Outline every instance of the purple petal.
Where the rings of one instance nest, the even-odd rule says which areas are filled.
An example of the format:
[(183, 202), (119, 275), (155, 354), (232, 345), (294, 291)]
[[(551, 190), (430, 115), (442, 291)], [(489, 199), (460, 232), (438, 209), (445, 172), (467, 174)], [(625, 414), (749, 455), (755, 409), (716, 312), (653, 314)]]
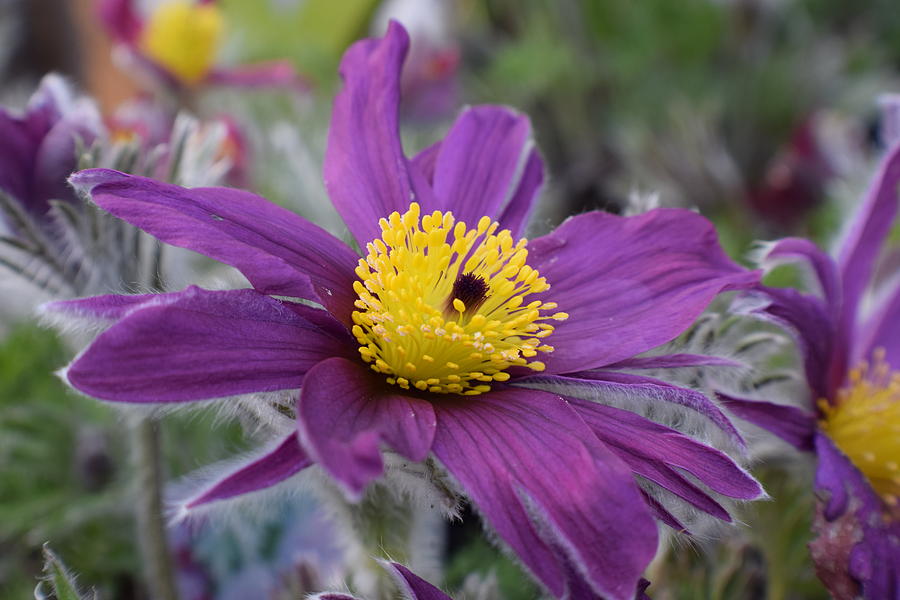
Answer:
[(765, 495), (760, 485), (727, 455), (676, 431), (648, 420), (631, 412), (580, 399), (570, 398), (570, 403), (602, 442), (614, 452), (636, 473), (660, 485), (701, 509), (730, 522), (728, 514), (711, 498), (680, 476), (679, 469), (689, 473), (713, 491), (726, 496), (743, 500), (756, 499)]
[(820, 298), (798, 292), (792, 289), (772, 288), (760, 286), (760, 290), (768, 297), (768, 305), (755, 311), (759, 316), (771, 320), (788, 329), (793, 335), (802, 354), (807, 381), (815, 397), (831, 397), (833, 391), (843, 383), (844, 373), (839, 365), (834, 364), (836, 325), (834, 319), (829, 316), (828, 308)]
[(787, 238), (777, 242), (767, 254), (765, 259), (778, 261), (791, 258), (799, 258), (809, 264), (823, 293), (826, 305), (829, 309), (829, 313), (836, 317), (841, 301), (841, 291), (838, 277), (837, 266), (832, 258), (827, 254), (823, 252), (811, 241), (800, 238)]
[[(536, 390), (506, 389), (471, 398), (449, 397), (434, 404), (438, 424), (432, 451), (458, 481), (492, 527), (555, 596), (588, 584), (596, 593), (611, 599), (632, 598), (641, 573), (656, 551), (657, 529), (627, 466), (593, 436), (589, 428), (561, 397)], [(584, 582), (570, 581), (574, 574)]]
[(536, 150), (532, 150), (527, 159), (524, 170), (512, 197), (497, 220), (498, 220), (502, 227), (510, 230), (514, 237), (522, 235), (528, 223), (544, 180), (544, 167), (542, 159)]
[(50, 129), (40, 142), (34, 157), (31, 190), (32, 202), (37, 203), (32, 210), (44, 212), (50, 207), (48, 200), (75, 200), (67, 181), (72, 172), (76, 170), (78, 165), (77, 152), (78, 145), (87, 148), (95, 141), (99, 134), (98, 130), (92, 126), (92, 120), (96, 119), (94, 126), (99, 122), (99, 117), (87, 104), (83, 109), (69, 114)]
[(743, 363), (722, 357), (679, 353), (674, 354), (638, 357), (623, 360), (613, 364), (604, 366), (604, 370), (676, 369), (687, 367), (712, 366), (733, 367), (743, 367)]
[(136, 44), (143, 26), (142, 20), (135, 9), (134, 0), (101, 0), (97, 9), (100, 20), (113, 38), (120, 42), (128, 44)]
[[(479, 106), (465, 110), (456, 121), (441, 144), (434, 168), (433, 186), (436, 206), (423, 206), (423, 211), (450, 210), (457, 219), (473, 226), (485, 215), (496, 219), (516, 196), (516, 185), (521, 178), (520, 171), (524, 167), (530, 145), (531, 126), (528, 118), (517, 114), (506, 108), (494, 106)], [(518, 199), (522, 203), (530, 204), (537, 187), (531, 186), (531, 197)], [(519, 220), (527, 215), (527, 208), (524, 215), (518, 215)]]
[(301, 394), (298, 413), (301, 434), (313, 458), (346, 487), (353, 497), (359, 497), (366, 485), (382, 473), (383, 467), (378, 441), (383, 441), (400, 454), (414, 461), (424, 460), (429, 452), (435, 432), (435, 416), (430, 402), (399, 393), (401, 388), (387, 388), (381, 377), (373, 376), (358, 358), (352, 361), (339, 358), (324, 360), (310, 370)]
[(880, 112), (880, 136), (882, 144), (888, 148), (900, 144), (900, 94), (892, 93), (885, 93), (878, 96), (878, 101)]
[(898, 210), (898, 184), (900, 184), (900, 145), (892, 148), (882, 162), (879, 171), (842, 244), (837, 261), (843, 285), (842, 326), (848, 337), (852, 331), (859, 302), (872, 276), (875, 261), (886, 237), (890, 231)]
[(0, 108), (0, 132), (3, 142), (0, 146), (0, 190), (27, 206), (27, 201), (30, 196), (30, 175), (33, 171), (33, 162), (38, 142), (28, 132), (26, 125), (19, 119)]
[[(818, 491), (824, 494), (824, 521), (820, 524), (819, 537), (809, 545), (819, 573), (838, 570), (843, 567), (845, 572), (862, 587), (861, 598), (897, 598), (900, 593), (900, 522), (887, 513), (881, 500), (864, 476), (824, 433), (818, 432), (815, 438), (815, 447), (819, 460), (815, 484)], [(837, 557), (847, 557), (847, 565), (834, 565)], [(831, 581), (825, 580), (833, 592)]]
[(652, 583), (650, 581), (642, 578), (639, 582), (637, 588), (637, 600), (651, 600), (649, 596), (646, 593), (646, 591)]
[(717, 392), (718, 399), (736, 416), (768, 431), (799, 449), (805, 451), (813, 451), (813, 437), (816, 430), (816, 418), (814, 414), (796, 407), (755, 400), (743, 399)]
[(557, 302), (570, 318), (558, 324), (548, 341), (556, 350), (544, 360), (549, 373), (563, 373), (593, 368), (621, 361), (671, 340), (687, 328), (719, 292), (753, 286), (759, 274), (745, 270), (730, 260), (719, 247), (714, 228), (706, 219), (689, 211), (677, 209), (658, 209), (645, 214), (626, 218), (604, 213), (588, 213), (571, 218), (549, 235), (532, 241), (529, 245), (529, 262), (552, 286), (542, 299)]
[(135, 310), (145, 306), (167, 304), (186, 296), (204, 291), (195, 286), (190, 286), (183, 291), (161, 294), (150, 294), (128, 295), (111, 294), (77, 299), (48, 302), (39, 307), (39, 311), (47, 319), (63, 328), (72, 324), (103, 329), (123, 318)]
[(312, 462), (300, 446), (296, 433), (291, 433), (278, 446), (261, 456), (256, 457), (229, 471), (185, 503), (185, 509), (192, 509), (199, 506), (268, 488), (286, 479), (312, 464)]
[(70, 366), (66, 374), (71, 385), (84, 393), (104, 400), (143, 403), (182, 402), (256, 392), (300, 388), (305, 374), (313, 365), (330, 356), (355, 354), (352, 341), (342, 326), (325, 312), (307, 307), (292, 307), (253, 290), (209, 291), (192, 288), (175, 300), (135, 310), (102, 334)]
[(284, 60), (277, 60), (253, 64), (215, 69), (208, 74), (208, 82), (233, 87), (239, 87), (255, 89), (266, 88), (279, 88), (301, 92), (307, 92), (312, 88), (311, 84), (297, 72), (290, 61)]
[(674, 530), (680, 533), (691, 535), (690, 531), (673, 515), (660, 503), (648, 494), (645, 490), (641, 490), (644, 501), (650, 509), (654, 517)]
[(900, 370), (900, 281), (896, 281), (893, 286), (866, 321), (854, 340), (854, 349), (852, 361), (854, 364), (862, 360), (869, 359), (875, 350), (880, 348), (885, 351), (885, 361), (895, 370)]
[(392, 22), (383, 38), (362, 40), (352, 45), (342, 59), (340, 71), (345, 86), (335, 98), (324, 168), (325, 184), (332, 202), (361, 246), (381, 235), (378, 220), (395, 211), (404, 212), (415, 198), (399, 136), (398, 117), (400, 72), (409, 46), (409, 35), (398, 23)]
[(519, 379), (515, 383), (527, 386), (536, 384), (584, 389), (593, 396), (617, 398), (626, 398), (632, 401), (638, 400), (650, 403), (659, 402), (668, 402), (694, 411), (704, 416), (729, 436), (738, 447), (744, 448), (746, 444), (738, 431), (720, 408), (702, 393), (674, 385), (658, 379), (632, 374), (603, 371), (578, 372), (570, 376), (540, 375)]
[(410, 160), (410, 166), (415, 168), (421, 175), (426, 183), (430, 186), (433, 185), (435, 169), (437, 161), (440, 151), (442, 142), (438, 141), (419, 152), (414, 158)]
[(72, 198), (71, 190), (66, 186), (66, 178), (76, 167), (76, 140), (81, 139), (87, 146), (98, 136), (101, 128), (97, 110), (90, 102), (74, 100), (67, 84), (57, 75), (51, 74), (43, 78), (38, 88), (30, 99), (25, 113), (19, 116), (0, 108), (0, 134), (4, 142), (0, 145), (0, 189), (18, 201), (33, 214), (42, 216), (49, 208), (49, 199), (67, 200)]
[[(837, 519), (849, 509), (861, 509), (867, 512), (879, 510), (883, 503), (868, 483), (865, 477), (835, 445), (828, 436), (821, 431), (817, 431), (814, 438), (815, 450), (819, 461), (816, 473), (815, 485), (817, 490), (826, 492), (825, 499), (824, 517), (829, 521)], [(860, 504), (859, 508), (852, 506), (851, 498), (855, 498)]]
[(342, 321), (349, 322), (356, 296), (352, 288), (358, 256), (348, 247), (322, 229), (299, 216), (249, 192), (228, 188), (185, 188), (104, 169), (92, 169), (75, 174), (71, 179), (74, 185), (90, 190), (94, 201), (104, 209), (170, 244), (194, 250), (239, 269), (260, 292), (273, 295), (300, 297), (320, 302)]
[(405, 593), (411, 600), (451, 600), (449, 596), (433, 585), (413, 573), (405, 567), (395, 562), (385, 564), (385, 566), (393, 571)]

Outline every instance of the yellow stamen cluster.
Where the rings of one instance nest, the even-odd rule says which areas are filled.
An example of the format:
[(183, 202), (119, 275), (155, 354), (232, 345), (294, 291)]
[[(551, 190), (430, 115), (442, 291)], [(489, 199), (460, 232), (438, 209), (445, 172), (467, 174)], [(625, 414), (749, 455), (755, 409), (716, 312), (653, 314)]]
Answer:
[(367, 257), (359, 261), (354, 289), (359, 297), (355, 304), (353, 333), (360, 345), (359, 353), (375, 372), (385, 374), (388, 382), (402, 388), (441, 393), (475, 395), (488, 391), (492, 382), (509, 380), (508, 368), (516, 365), (542, 371), (544, 364), (531, 358), (554, 350), (542, 341), (555, 329), (547, 321), (567, 319), (567, 313), (545, 314), (557, 308), (556, 302), (526, 301), (528, 295), (546, 291), (551, 286), (527, 263), (526, 239), (515, 242), (507, 229), (498, 232), (499, 224), (484, 216), (473, 229), (455, 219), (450, 212), (436, 212), (420, 217), (420, 206), (414, 202), (403, 215), (395, 212), (380, 221), (382, 236), (367, 245)]
[(188, 84), (196, 83), (205, 77), (214, 63), (220, 45), (224, 27), (224, 20), (220, 10), (215, 4), (200, 4), (187, 0), (166, 0), (151, 15), (144, 27), (139, 42), (140, 49), (149, 57)]
[(851, 371), (849, 385), (840, 391), (832, 404), (822, 399), (819, 404), (824, 416), (821, 424), (822, 428), (836, 444), (865, 475), (875, 490), (890, 506), (897, 506), (900, 501), (900, 372), (891, 372), (890, 367), (884, 360), (884, 350), (876, 350), (872, 366), (864, 363)]

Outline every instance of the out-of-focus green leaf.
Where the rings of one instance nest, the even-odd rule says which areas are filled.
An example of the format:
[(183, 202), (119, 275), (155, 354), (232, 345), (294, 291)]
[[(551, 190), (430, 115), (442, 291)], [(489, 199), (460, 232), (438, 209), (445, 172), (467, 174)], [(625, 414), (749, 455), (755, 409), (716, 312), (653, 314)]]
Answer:
[[(35, 597), (40, 600), (44, 598), (54, 598), (58, 600), (88, 600), (88, 596), (80, 594), (74, 577), (67, 569), (63, 563), (49, 547), (46, 543), (43, 548), (45, 579), (37, 587), (35, 591)], [(48, 586), (52, 592), (52, 596), (45, 595), (44, 590)]]
[(318, 83), (334, 81), (337, 63), (343, 50), (354, 40), (364, 35), (372, 12), (377, 4), (376, 0), (307, 0), (299, 2), (261, 2), (257, 0), (223, 0), (225, 13), (237, 34), (242, 59), (255, 60), (282, 58), (291, 58), (302, 72), (312, 75)]
[(503, 596), (506, 600), (524, 600), (540, 597), (538, 589), (529, 576), (524, 573), (514, 562), (502, 554), (497, 548), (492, 546), (482, 539), (474, 539), (458, 552), (447, 567), (445, 577), (445, 586), (450, 589), (457, 589), (461, 587), (466, 577), (472, 573), (489, 574), (492, 570), (496, 575), (498, 584)]

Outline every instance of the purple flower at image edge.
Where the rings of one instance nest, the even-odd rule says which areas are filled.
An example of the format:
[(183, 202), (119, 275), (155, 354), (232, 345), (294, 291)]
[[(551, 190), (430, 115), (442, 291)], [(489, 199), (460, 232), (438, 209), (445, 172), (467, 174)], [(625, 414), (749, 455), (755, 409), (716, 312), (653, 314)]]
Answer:
[(80, 145), (87, 149), (104, 131), (95, 106), (85, 99), (75, 98), (65, 81), (59, 75), (46, 75), (20, 115), (0, 107), (0, 134), (4, 142), (0, 145), (0, 190), (6, 194), (31, 216), (42, 217), (50, 208), (50, 200), (74, 201), (75, 197), (67, 182), (68, 177), (77, 167), (77, 150)]
[(274, 60), (245, 65), (222, 67), (216, 61), (225, 28), (225, 18), (217, 0), (161, 0), (150, 4), (149, 10), (144, 11), (137, 0), (97, 0), (97, 18), (117, 45), (125, 51), (129, 70), (169, 90), (180, 91), (201, 86), (221, 85), (254, 89), (265, 88), (291, 89), (303, 92), (310, 90), (310, 82), (299, 74), (288, 60)]
[(364, 257), (314, 224), (249, 192), (222, 188), (184, 188), (108, 170), (87, 170), (71, 177), (102, 208), (170, 244), (189, 248), (241, 270), (254, 288), (213, 292), (194, 287), (171, 294), (99, 297), (49, 304), (45, 309), (110, 325), (65, 371), (69, 384), (87, 395), (118, 403), (178, 403), (297, 388), (297, 432), (214, 482), (184, 503), (185, 510), (271, 486), (317, 462), (354, 500), (383, 472), (382, 443), (413, 462), (434, 456), (462, 488), (486, 522), (553, 596), (632, 598), (642, 589), (641, 575), (658, 547), (657, 520), (683, 531), (676, 517), (636, 482), (635, 475), (697, 509), (727, 522), (732, 519), (711, 493), (744, 500), (764, 495), (758, 483), (722, 452), (632, 412), (534, 387), (645, 397), (700, 413), (742, 444), (728, 418), (703, 394), (622, 370), (708, 363), (709, 357), (679, 355), (633, 360), (635, 355), (668, 342), (689, 326), (719, 292), (756, 286), (759, 276), (733, 263), (720, 248), (712, 224), (693, 212), (668, 208), (629, 218), (594, 212), (571, 218), (550, 234), (527, 242), (519, 240), (543, 180), (543, 162), (532, 145), (529, 119), (500, 106), (477, 106), (463, 111), (443, 140), (407, 160), (397, 131), (401, 72), (408, 45), (406, 31), (394, 22), (384, 38), (359, 41), (347, 51), (340, 66), (344, 85), (335, 102), (324, 169), (329, 196), (363, 251)]
[[(897, 214), (900, 177), (900, 145), (894, 145), (882, 162), (878, 173), (834, 259), (806, 239), (788, 238), (772, 244), (765, 259), (772, 262), (799, 261), (810, 268), (821, 294), (805, 294), (789, 289), (760, 288), (767, 302), (758, 314), (788, 328), (794, 334), (800, 348), (811, 401), (809, 409), (720, 395), (733, 414), (768, 430), (802, 450), (814, 452), (818, 458), (815, 485), (820, 500), (816, 520), (819, 537), (809, 546), (820, 577), (837, 598), (900, 598), (900, 380), (900, 278), (883, 272), (891, 270), (890, 260), (878, 262)], [(868, 306), (865, 301), (868, 293), (873, 300)]]

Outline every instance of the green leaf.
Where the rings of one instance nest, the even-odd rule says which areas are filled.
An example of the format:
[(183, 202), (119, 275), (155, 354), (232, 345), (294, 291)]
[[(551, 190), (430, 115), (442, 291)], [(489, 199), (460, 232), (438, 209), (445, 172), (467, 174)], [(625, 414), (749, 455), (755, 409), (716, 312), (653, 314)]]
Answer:
[[(52, 597), (58, 600), (87, 600), (88, 596), (82, 596), (78, 591), (74, 576), (68, 571), (60, 559), (50, 549), (46, 543), (43, 547), (45, 580), (39, 583), (35, 590), (35, 598), (39, 600)], [(52, 596), (47, 596), (44, 590), (48, 585), (52, 591)]]

